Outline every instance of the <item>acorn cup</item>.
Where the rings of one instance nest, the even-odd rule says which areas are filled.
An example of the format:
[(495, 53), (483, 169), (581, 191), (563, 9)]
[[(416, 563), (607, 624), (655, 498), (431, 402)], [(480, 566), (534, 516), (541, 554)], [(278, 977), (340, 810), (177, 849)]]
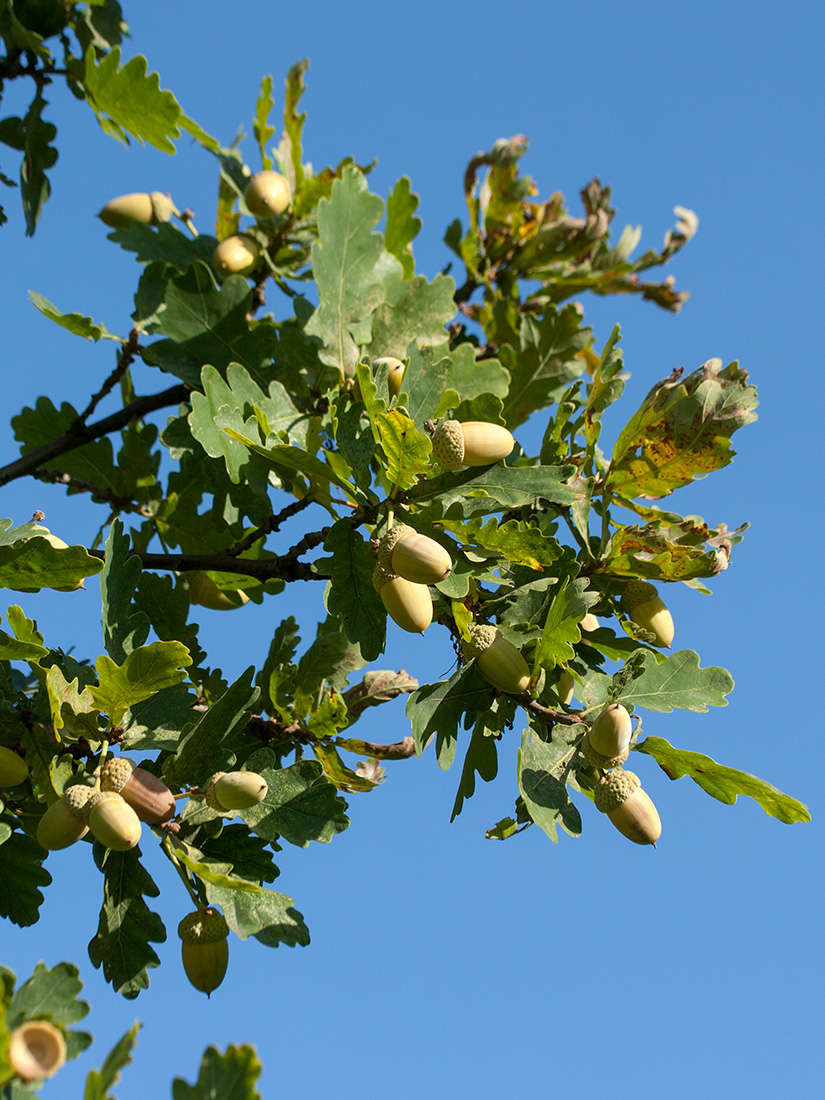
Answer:
[(516, 695), (524, 694), (530, 689), (531, 677), (529, 667), (518, 649), (502, 636), (494, 625), (473, 624), (468, 629), (469, 639), (462, 643), (465, 656), (469, 659), (474, 659), (477, 667), (484, 677), (492, 686), (505, 693)]
[(88, 833), (87, 815), (88, 802), (95, 793), (94, 788), (78, 784), (66, 788), (62, 797), (48, 807), (37, 826), (36, 837), (39, 844), (47, 850), (59, 850), (70, 846)]
[(268, 786), (263, 776), (251, 771), (234, 771), (229, 773), (223, 772), (214, 773), (203, 789), (203, 794), (206, 802), (213, 809), (219, 812), (248, 809), (262, 801), (268, 792)]
[(292, 201), (291, 187), (288, 180), (278, 172), (268, 170), (257, 173), (251, 177), (244, 190), (244, 200), (248, 209), (255, 217), (264, 218), (282, 214)]
[(627, 760), (632, 732), (632, 723), (629, 713), (623, 705), (615, 703), (602, 710), (585, 736), (582, 746), (582, 754), (587, 764), (604, 770), (618, 767)]
[(178, 934), (182, 942), (182, 961), (188, 979), (195, 989), (210, 995), (223, 982), (228, 966), (228, 943), (229, 927), (223, 915), (210, 907), (190, 913), (181, 920), (178, 926)]
[(659, 815), (653, 802), (642, 788), (639, 778), (635, 773), (617, 768), (601, 779), (594, 789), (594, 801), (597, 809), (606, 814), (613, 824), (625, 837), (640, 845), (655, 845), (661, 835), (662, 828)]
[(426, 585), (438, 583), (446, 578), (452, 570), (452, 561), (448, 552), (435, 540), (419, 533), (406, 524), (395, 524), (381, 541), (378, 550), (378, 561), (384, 572), (393, 573), (410, 582)]
[(654, 644), (660, 647), (670, 647), (673, 641), (675, 631), (672, 616), (664, 602), (658, 595), (655, 586), (647, 582), (637, 581), (628, 585), (622, 596), (622, 604), (629, 617), (637, 626), (653, 634), (655, 638)]
[(433, 612), (432, 598), (428, 587), (424, 584), (412, 582), (383, 568), (379, 561), (373, 574), (373, 584), (378, 593), (387, 612), (396, 624), (407, 632), (423, 634), (432, 622)]
[(167, 222), (178, 212), (169, 196), (160, 192), (155, 191), (150, 193), (132, 193), (120, 196), (109, 201), (97, 215), (108, 226), (117, 229), (126, 228), (134, 222), (155, 226), (163, 222)]
[(259, 262), (261, 255), (261, 248), (258, 242), (250, 236), (243, 234), (237, 234), (226, 238), (220, 242), (213, 251), (211, 261), (213, 269), (220, 283), (232, 274), (247, 276), (252, 274)]
[(127, 851), (136, 846), (141, 836), (141, 822), (134, 810), (126, 802), (122, 796), (114, 791), (100, 791), (92, 796), (88, 803), (88, 827), (97, 840), (106, 847), (115, 851)]
[(171, 819), (175, 815), (176, 804), (174, 796), (168, 787), (161, 779), (144, 769), (137, 767), (132, 759), (124, 757), (116, 757), (107, 761), (101, 771), (101, 791), (116, 791), (135, 812), (140, 820), (150, 825), (159, 825)]
[(17, 786), (28, 778), (29, 770), (24, 759), (11, 749), (0, 745), (0, 788)]
[(486, 422), (462, 422), (452, 419), (444, 419), (438, 425), (432, 437), (432, 451), (434, 460), (443, 468), (450, 470), (465, 466), (475, 467), (489, 465), (507, 457), (513, 449), (515, 442), (513, 435), (503, 426)]
[(50, 1022), (38, 1019), (26, 1021), (13, 1030), (9, 1039), (7, 1058), (13, 1069), (24, 1081), (39, 1081), (50, 1078), (64, 1065), (67, 1056), (66, 1043), (62, 1031)]

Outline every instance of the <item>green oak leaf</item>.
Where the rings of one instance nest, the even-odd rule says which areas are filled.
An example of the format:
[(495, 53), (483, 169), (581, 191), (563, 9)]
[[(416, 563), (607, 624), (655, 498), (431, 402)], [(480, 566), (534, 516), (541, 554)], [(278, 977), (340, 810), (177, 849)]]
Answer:
[(50, 195), (51, 187), (46, 171), (54, 166), (58, 158), (58, 152), (52, 143), (58, 132), (53, 124), (44, 120), (43, 111), (47, 104), (38, 85), (38, 90), (23, 119), (13, 119), (3, 120), (5, 124), (12, 123), (18, 131), (19, 141), (8, 141), (7, 130), (0, 139), (23, 152), (20, 173), (20, 190), (26, 224), (26, 236), (33, 236), (44, 205)]
[(139, 847), (125, 852), (116, 852), (96, 843), (94, 847), (95, 862), (104, 875), (104, 894), (97, 932), (88, 945), (89, 957), (96, 969), (103, 968), (104, 976), (114, 989), (128, 999), (133, 999), (150, 984), (147, 969), (159, 966), (159, 958), (150, 944), (166, 941), (166, 930), (160, 917), (149, 909), (143, 897), (159, 897), (159, 889), (141, 864)]
[(420, 347), (413, 343), (406, 352), (409, 361), (403, 376), (402, 388), (403, 404), (409, 416), (417, 425), (422, 426), (426, 420), (436, 417), (453, 365), (447, 343), (442, 343), (437, 346), (424, 345)]
[(412, 251), (412, 242), (421, 230), (422, 220), (414, 215), (419, 203), (419, 196), (412, 192), (409, 177), (402, 176), (388, 194), (386, 214), (385, 248), (397, 258), (402, 265), (405, 279), (412, 279), (415, 265)]
[(197, 848), (206, 862), (214, 864), (225, 864), (231, 867), (233, 877), (255, 883), (272, 882), (280, 873), (272, 858), (271, 842), (252, 834), (247, 826), (241, 823), (225, 824), (217, 835), (198, 835), (197, 840)]
[(106, 545), (105, 564), (100, 577), (104, 645), (111, 659), (121, 664), (131, 652), (144, 644), (150, 629), (150, 620), (144, 612), (134, 611), (132, 599), (141, 571), (141, 560), (132, 552), (129, 536), (125, 534), (122, 521), (117, 519), (112, 523)]
[(242, 940), (253, 936), (266, 946), (277, 947), (281, 942), (288, 946), (305, 945), (309, 943), (309, 932), (300, 913), (293, 908), (293, 899), (284, 894), (258, 886), (253, 891), (245, 892), (230, 889), (207, 882), (205, 886), (208, 902), (220, 906), (231, 930)]
[(124, 742), (129, 749), (154, 752), (160, 750), (174, 753), (177, 749), (185, 727), (192, 724), (193, 706), (197, 704), (198, 698), (183, 682), (164, 690), (132, 706), (124, 717), (123, 724), (125, 728)]
[(459, 784), (450, 819), (452, 821), (460, 814), (465, 800), (471, 798), (475, 791), (475, 776), (477, 775), (485, 782), (491, 782), (498, 774), (497, 739), (508, 725), (512, 723), (516, 708), (515, 703), (504, 695), (495, 698), (488, 712), (481, 712), (474, 725), (471, 740), (466, 752)]
[(503, 555), (511, 564), (527, 566), (532, 569), (540, 571), (557, 560), (562, 551), (556, 540), (547, 536), (537, 525), (517, 520), (510, 520), (500, 523), (494, 518), (475, 517), (467, 521), (448, 519), (436, 521), (437, 527), (451, 532), (464, 544), (472, 549), (482, 548)]
[(182, 643), (175, 641), (159, 641), (134, 649), (120, 666), (106, 655), (99, 656), (96, 663), (99, 685), (87, 688), (98, 710), (107, 712), (111, 725), (119, 725), (129, 707), (153, 695), (157, 692), (181, 682), (187, 676), (183, 670), (192, 663), (188, 650)]
[(256, 104), (256, 110), (253, 122), (253, 131), (260, 153), (264, 170), (270, 170), (274, 162), (267, 152), (267, 145), (275, 133), (275, 129), (269, 122), (269, 116), (274, 106), (272, 75), (268, 74), (263, 77), (260, 90)]
[(536, 505), (540, 500), (563, 505), (575, 504), (580, 493), (566, 482), (576, 473), (573, 466), (509, 467), (499, 462), (489, 467), (464, 469), (443, 474), (428, 481), (417, 484), (410, 492), (409, 499), (421, 504), (437, 498), (445, 509), (455, 503), (464, 504), (467, 518), (479, 514), (502, 511)]
[(581, 640), (581, 632), (578, 624), (597, 599), (596, 593), (586, 596), (589, 581), (581, 579), (571, 580), (565, 577), (549, 608), (545, 620), (540, 643), (536, 651), (534, 662), (534, 675), (539, 668), (551, 669), (572, 659), (574, 655), (573, 645)]
[(387, 615), (380, 597), (373, 586), (372, 579), (375, 564), (361, 535), (354, 528), (350, 519), (341, 519), (332, 526), (324, 543), (324, 549), (333, 556), (317, 560), (313, 563), (314, 572), (332, 577), (326, 595), (326, 603), (329, 614), (339, 617), (349, 640), (359, 643), (364, 661), (374, 660), (384, 649)]
[(120, 1081), (122, 1070), (132, 1062), (132, 1053), (137, 1042), (137, 1036), (142, 1025), (137, 1021), (116, 1043), (108, 1053), (100, 1070), (93, 1069), (87, 1074), (83, 1100), (117, 1100), (110, 1090)]
[(414, 423), (401, 409), (393, 408), (389, 412), (379, 415), (377, 419), (377, 429), (381, 446), (387, 459), (386, 476), (395, 493), (409, 488), (430, 468), (432, 447), (430, 439), (416, 428)]
[(456, 671), (449, 680), (424, 685), (411, 694), (405, 711), (410, 719), (417, 756), (422, 754), (431, 737), (435, 735), (435, 748), (438, 764), (445, 771), (452, 765), (456, 754), (459, 723), (463, 720), (465, 728), (473, 724), (480, 712), (489, 710), (492, 699), (492, 689), (472, 663)]
[(237, 1046), (230, 1044), (223, 1055), (215, 1046), (210, 1046), (205, 1052), (201, 1061), (198, 1079), (195, 1085), (190, 1085), (181, 1078), (175, 1078), (172, 1087), (172, 1100), (261, 1100), (261, 1095), (254, 1086), (263, 1070), (255, 1048), (250, 1045)]
[[(113, 448), (110, 439), (98, 439), (51, 460), (47, 459), (42, 462), (42, 468), (61, 472), (110, 492), (117, 496), (128, 496), (122, 473), (115, 465)], [(21, 453), (25, 454), (57, 439), (69, 432), (72, 424), (77, 422), (79, 414), (69, 403), (63, 402), (58, 410), (48, 397), (42, 396), (37, 399), (33, 409), (26, 406), (11, 421), (16, 437), (21, 444)]]
[(485, 394), (505, 398), (510, 384), (510, 374), (497, 358), (477, 359), (475, 346), (470, 343), (459, 344), (450, 353), (452, 365), (447, 381), (447, 388), (456, 393), (460, 402), (469, 402)]
[(43, 895), (38, 887), (48, 886), (52, 881), (52, 877), (41, 865), (48, 854), (32, 837), (17, 831), (11, 831), (5, 823), (0, 823), (0, 916), (9, 918), (13, 923), (23, 927), (36, 923), (39, 918), (39, 908), (43, 901)]
[(231, 873), (232, 863), (210, 862), (199, 857), (198, 849), (184, 841), (174, 837), (171, 842), (178, 860), (201, 881), (225, 889), (249, 892), (257, 890), (257, 885), (245, 879), (234, 877)]
[(90, 318), (78, 313), (70, 313), (64, 314), (47, 299), (34, 291), (29, 291), (29, 298), (38, 310), (45, 316), (60, 326), (75, 334), (93, 342), (97, 342), (102, 338), (116, 340), (122, 342), (121, 338), (108, 332), (105, 325), (96, 323)]
[(586, 728), (580, 725), (565, 726), (555, 725), (551, 742), (544, 741), (535, 730), (528, 729), (523, 732), (518, 765), (519, 789), (531, 819), (556, 843), (559, 824), (571, 837), (581, 834), (581, 820), (579, 812), (570, 799), (565, 779), (579, 742)]
[[(349, 395), (345, 393), (335, 398), (331, 405), (333, 437), (339, 454), (343, 459), (356, 485), (364, 491), (369, 491), (372, 481), (371, 462), (376, 453), (376, 443), (370, 425), (365, 417), (360, 403), (352, 401)], [(327, 461), (332, 463), (335, 452), (326, 451)], [(344, 470), (335, 470), (339, 476), (349, 476)]]
[(621, 373), (624, 364), (622, 353), (618, 346), (621, 335), (620, 327), (616, 325), (602, 352), (601, 356), (593, 370), (591, 380), (587, 388), (587, 404), (585, 412), (585, 432), (589, 450), (594, 449), (600, 435), (602, 413), (620, 398), (624, 390), (626, 376)]
[(729, 671), (717, 666), (699, 669), (699, 654), (689, 649), (675, 652), (659, 664), (656, 656), (651, 650), (639, 651), (641, 672), (621, 690), (614, 701), (620, 701), (625, 705), (631, 704), (654, 712), (669, 713), (676, 708), (706, 713), (708, 706), (727, 706), (726, 695), (733, 691), (734, 683)]
[(738, 428), (755, 420), (756, 389), (746, 384), (747, 374), (735, 361), (723, 369), (721, 359), (712, 359), (683, 379), (680, 371), (653, 387), (640, 408), (623, 429), (615, 443), (605, 489), (620, 498), (661, 497), (731, 462), (735, 454), (730, 445), (730, 437)]
[(394, 303), (384, 302), (377, 309), (374, 317), (369, 352), (374, 358), (388, 355), (403, 359), (408, 353), (409, 345), (414, 342), (419, 345), (444, 342), (446, 326), (457, 313), (454, 300), (455, 284), (450, 276), (439, 274), (430, 284), (424, 276), (416, 276), (406, 282), (403, 291)]
[(807, 806), (755, 776), (720, 764), (703, 754), (675, 748), (661, 737), (648, 737), (633, 746), (634, 750), (651, 755), (672, 781), (687, 775), (705, 791), (717, 800), (730, 805), (735, 804), (740, 794), (753, 798), (768, 814), (787, 824), (810, 821), (811, 816)]
[[(710, 540), (719, 537), (720, 531), (709, 528), (699, 517), (690, 516), (670, 525), (659, 522), (642, 525), (616, 526), (599, 570), (612, 575), (668, 581), (686, 581), (700, 577), (712, 577), (727, 567), (729, 556), (717, 552)], [(725, 533), (724, 537), (738, 542), (746, 524), (734, 531)]]
[(44, 1018), (56, 1024), (64, 1031), (68, 1058), (75, 1058), (92, 1043), (92, 1036), (86, 1032), (69, 1028), (89, 1014), (89, 1005), (77, 997), (84, 985), (79, 978), (78, 968), (72, 964), (63, 962), (50, 969), (40, 962), (35, 965), (32, 976), (17, 989), (7, 1009), (7, 1026), (13, 1030), (25, 1021)]
[(34, 535), (15, 545), (0, 546), (0, 586), (22, 591), (35, 591), (42, 588), (65, 589), (75, 589), (84, 579), (100, 573), (104, 563), (90, 555), (84, 547), (78, 545), (65, 548), (56, 548), (42, 536)]
[(156, 228), (137, 222), (133, 222), (126, 228), (115, 230), (107, 236), (124, 250), (136, 253), (137, 262), (144, 264), (159, 262), (183, 269), (198, 261), (209, 264), (214, 250), (218, 242), (215, 238), (204, 234), (193, 239), (170, 222), (161, 223)]
[(268, 791), (263, 801), (239, 812), (246, 824), (260, 836), (268, 840), (281, 838), (298, 847), (307, 847), (311, 841), (326, 843), (349, 826), (349, 820), (345, 813), (347, 803), (337, 795), (335, 787), (324, 778), (321, 765), (315, 761), (301, 760), (288, 767), (275, 769), (275, 756), (269, 749), (260, 749), (246, 761), (245, 769), (260, 773), (267, 781)]

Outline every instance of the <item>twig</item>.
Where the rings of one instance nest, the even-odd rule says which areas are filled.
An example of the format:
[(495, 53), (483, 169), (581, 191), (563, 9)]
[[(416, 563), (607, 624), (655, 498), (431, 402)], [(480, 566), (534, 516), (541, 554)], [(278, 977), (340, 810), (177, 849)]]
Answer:
[(139, 332), (134, 328), (130, 333), (127, 341), (122, 348), (115, 368), (106, 380), (98, 393), (93, 395), (86, 409), (72, 422), (67, 430), (67, 434), (75, 435), (84, 428), (88, 419), (102, 399), (106, 397), (120, 380), (133, 361), (139, 349)]

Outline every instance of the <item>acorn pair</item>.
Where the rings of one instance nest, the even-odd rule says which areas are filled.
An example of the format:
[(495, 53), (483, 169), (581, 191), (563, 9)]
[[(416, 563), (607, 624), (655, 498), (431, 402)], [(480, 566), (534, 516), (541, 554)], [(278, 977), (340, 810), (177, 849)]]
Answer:
[(402, 629), (414, 633), (423, 633), (432, 622), (433, 606), (428, 586), (445, 579), (452, 570), (452, 561), (448, 552), (436, 540), (420, 534), (407, 524), (396, 524), (381, 540), (378, 547), (378, 560), (373, 576), (373, 583), (388, 614)]

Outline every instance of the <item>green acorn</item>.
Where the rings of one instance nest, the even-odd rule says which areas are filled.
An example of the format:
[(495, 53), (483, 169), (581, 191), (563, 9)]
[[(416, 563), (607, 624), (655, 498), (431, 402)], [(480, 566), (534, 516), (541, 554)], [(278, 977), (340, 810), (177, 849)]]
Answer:
[(76, 784), (67, 788), (62, 797), (48, 807), (38, 823), (36, 834), (38, 843), (47, 850), (60, 850), (68, 847), (86, 835), (88, 828), (87, 818), (88, 802), (95, 792), (92, 787)]
[(444, 580), (452, 570), (452, 561), (449, 554), (438, 542), (417, 532), (407, 524), (395, 524), (381, 541), (378, 550), (378, 562), (386, 572), (395, 574), (414, 583), (428, 585)]
[(623, 705), (617, 703), (604, 708), (597, 717), (585, 737), (582, 747), (582, 753), (587, 764), (605, 770), (618, 767), (627, 760), (632, 732), (632, 723), (629, 713)]
[(469, 640), (463, 641), (463, 651), (468, 660), (473, 659), (485, 679), (494, 687), (507, 694), (520, 695), (529, 690), (531, 679), (529, 667), (518, 649), (502, 636), (496, 627), (491, 625), (473, 624), (468, 628)]
[(626, 837), (635, 843), (656, 845), (662, 830), (660, 818), (653, 802), (642, 788), (638, 776), (621, 768), (616, 768), (603, 778), (594, 789), (594, 801), (597, 809), (606, 814), (617, 829)]
[(203, 790), (204, 797), (208, 805), (219, 812), (228, 812), (250, 808), (263, 800), (268, 792), (268, 786), (263, 776), (251, 771), (234, 771), (229, 773), (221, 772), (215, 773), (206, 784)]
[(655, 636), (655, 645), (662, 647), (670, 647), (674, 637), (674, 623), (670, 612), (662, 599), (658, 596), (656, 588), (648, 582), (638, 581), (629, 584), (623, 593), (622, 604), (629, 617), (636, 625)]
[(555, 685), (555, 692), (559, 700), (564, 706), (568, 706), (572, 700), (575, 692), (575, 681), (571, 674), (565, 670), (561, 674)]
[[(66, 1060), (67, 1050), (64, 1035), (58, 1027), (46, 1020), (35, 1019), (25, 1021), (11, 1032), (6, 1056), (16, 1074), (25, 1081), (39, 1081), (50, 1078), (62, 1067)], [(16, 1093), (18, 1088), (12, 1087), (12, 1091)], [(24, 1090), (27, 1096), (29, 1090)]]
[(182, 959), (185, 972), (193, 987), (209, 996), (223, 981), (228, 967), (228, 942), (229, 928), (224, 916), (215, 909), (207, 908), (188, 914), (179, 922), (178, 934), (182, 942)]
[(215, 248), (212, 253), (211, 262), (219, 282), (223, 282), (229, 275), (236, 274), (243, 276), (248, 276), (252, 274), (259, 262), (261, 255), (261, 248), (258, 242), (250, 236), (243, 234), (236, 234), (222, 240)]
[(157, 191), (149, 193), (133, 193), (117, 197), (106, 204), (97, 216), (106, 224), (115, 229), (126, 228), (134, 222), (155, 226), (160, 223), (169, 221), (178, 212), (169, 196)]
[(291, 189), (288, 179), (276, 171), (263, 171), (253, 175), (247, 184), (244, 193), (244, 200), (249, 211), (256, 217), (264, 218), (282, 214), (292, 201)]
[(137, 815), (140, 820), (151, 825), (158, 825), (170, 820), (175, 815), (176, 803), (175, 798), (168, 786), (159, 778), (150, 772), (135, 765), (134, 761), (126, 757), (115, 757), (106, 762), (101, 771), (101, 790), (106, 791), (114, 791), (120, 794)]
[(0, 745), (0, 788), (17, 786), (28, 778), (29, 770), (24, 759), (11, 749)]
[(134, 810), (126, 802), (121, 795), (113, 791), (100, 791), (92, 796), (88, 803), (88, 826), (95, 838), (107, 848), (117, 851), (127, 851), (136, 846), (141, 836), (141, 822)]
[(460, 422), (456, 420), (446, 419), (440, 422), (433, 435), (432, 450), (434, 460), (445, 469), (456, 469), (463, 465), (472, 467), (489, 465), (507, 457), (513, 449), (515, 442), (513, 435), (503, 426), (486, 422)]
[(403, 361), (395, 357), (389, 356), (373, 359), (372, 364), (374, 368), (385, 363), (389, 369), (388, 378), (388, 387), (390, 398), (398, 397), (400, 392), (405, 368)]
[(432, 598), (427, 585), (413, 582), (384, 569), (378, 562), (373, 574), (373, 584), (380, 597), (387, 612), (396, 624), (407, 632), (423, 634), (432, 622), (433, 612)]

